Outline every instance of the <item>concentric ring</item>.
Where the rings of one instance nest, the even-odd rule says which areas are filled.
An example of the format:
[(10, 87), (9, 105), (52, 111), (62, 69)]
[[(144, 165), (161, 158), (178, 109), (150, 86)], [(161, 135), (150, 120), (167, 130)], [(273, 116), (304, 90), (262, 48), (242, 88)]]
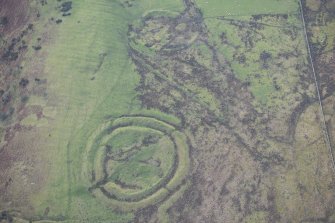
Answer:
[(84, 165), (83, 174), (90, 186), (89, 191), (98, 199), (115, 209), (122, 211), (130, 211), (152, 205), (164, 199), (178, 189), (187, 175), (190, 163), (189, 158), (189, 148), (187, 144), (186, 136), (181, 132), (177, 130), (177, 125), (168, 122), (156, 117), (135, 115), (131, 116), (124, 116), (105, 123), (91, 135), (87, 144), (84, 156)]

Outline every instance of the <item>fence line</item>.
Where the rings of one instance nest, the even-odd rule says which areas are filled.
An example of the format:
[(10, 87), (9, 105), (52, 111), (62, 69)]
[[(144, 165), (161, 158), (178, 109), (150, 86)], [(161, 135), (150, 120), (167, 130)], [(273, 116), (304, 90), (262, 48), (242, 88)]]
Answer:
[(315, 70), (314, 64), (311, 52), (311, 50), (308, 38), (307, 30), (306, 26), (304, 13), (303, 9), (302, 0), (299, 0), (299, 4), (300, 8), (302, 23), (303, 21), (304, 34), (307, 47), (310, 61), (313, 73), (316, 88), (320, 109), (321, 119), (322, 125), (322, 129), (324, 137), (325, 143), (329, 151), (332, 165), (332, 168), (335, 175), (335, 161), (333, 153), (333, 151), (328, 130), (326, 123), (325, 117), (320, 90), (317, 77)]

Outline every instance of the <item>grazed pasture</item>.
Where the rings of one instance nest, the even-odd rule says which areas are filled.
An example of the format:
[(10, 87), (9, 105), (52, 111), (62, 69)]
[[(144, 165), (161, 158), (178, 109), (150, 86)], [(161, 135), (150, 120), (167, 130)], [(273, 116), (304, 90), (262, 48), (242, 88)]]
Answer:
[[(0, 0), (0, 222), (176, 222), (243, 222), (247, 223), (276, 222), (335, 222), (335, 204), (333, 158), (335, 110), (334, 53), (335, 2), (331, 0), (257, 0), (253, 1), (203, 0), (94, 0), (42, 0), (20, 1)], [(316, 85), (321, 93), (319, 101)]]

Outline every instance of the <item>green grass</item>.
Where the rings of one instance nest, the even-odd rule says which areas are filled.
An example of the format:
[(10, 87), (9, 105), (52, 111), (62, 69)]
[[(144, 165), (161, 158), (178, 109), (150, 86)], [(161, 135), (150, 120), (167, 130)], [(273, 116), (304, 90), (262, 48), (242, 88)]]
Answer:
[[(176, 174), (168, 185), (169, 189), (174, 189), (181, 184), (186, 175), (189, 165), (188, 148), (185, 137), (168, 124), (155, 118), (136, 116), (132, 117), (125, 117), (119, 118), (113, 121), (108, 121), (89, 137), (88, 144), (83, 156), (84, 163), (83, 164), (84, 172), (83, 177), (89, 178), (93, 169), (96, 177), (95, 182), (96, 183), (103, 179), (103, 164), (106, 154), (104, 145), (110, 145), (113, 153), (121, 150), (125, 152), (129, 150), (130, 146), (139, 144), (146, 136), (157, 136), (161, 138), (156, 143), (148, 145), (142, 145), (140, 150), (131, 154), (126, 161), (112, 161), (108, 163), (107, 172), (109, 177), (107, 183), (102, 185), (105, 190), (116, 196), (118, 201), (110, 200), (110, 204), (117, 210), (123, 207), (124, 201), (129, 200), (132, 204), (130, 210), (140, 207), (152, 199), (158, 201), (163, 198), (155, 194), (161, 194), (161, 187), (165, 185), (167, 179), (172, 173), (175, 157), (177, 154), (179, 160)], [(122, 188), (116, 184), (114, 184), (118, 181), (138, 187), (133, 189)], [(159, 161), (159, 167), (149, 163), (144, 165), (143, 161), (149, 161), (147, 160)], [(170, 133), (174, 139), (177, 147), (177, 151), (174, 150), (174, 145), (169, 137)], [(93, 192), (99, 194), (99, 188), (95, 188)], [(110, 127), (118, 127), (111, 132)]]
[[(149, 109), (145, 110), (142, 110), (140, 114), (140, 116), (147, 116), (163, 121), (168, 124), (176, 126), (180, 126), (181, 122), (180, 119), (176, 118), (175, 116), (164, 113), (161, 112), (153, 109)], [(133, 115), (137, 115), (139, 114), (133, 113), (129, 113)]]
[(213, 58), (212, 53), (208, 47), (203, 43), (198, 43), (195, 45), (190, 46), (196, 51), (195, 55), (200, 57), (202, 59), (199, 62), (204, 66), (208, 67), (209, 69), (212, 65), (212, 60)]
[[(172, 168), (174, 160), (174, 146), (171, 141), (165, 137), (158, 142), (158, 143), (144, 147), (134, 155), (130, 157), (128, 161), (120, 163), (114, 167), (111, 173), (110, 180), (113, 181), (118, 180), (125, 183), (129, 185), (135, 185), (141, 188), (140, 190), (126, 191), (118, 187), (111, 188), (110, 192), (117, 195), (120, 199), (127, 198), (131, 199), (148, 196), (146, 195), (149, 194), (161, 185), (161, 183), (170, 173), (170, 169)], [(142, 162), (149, 160), (159, 160), (160, 164), (159, 166), (148, 164)]]
[(169, 133), (175, 130), (175, 128), (169, 124), (163, 121), (157, 120), (156, 118), (146, 117), (121, 117), (123, 118), (119, 118), (113, 122), (113, 126), (122, 125), (143, 126), (157, 130), (165, 133)]
[[(250, 91), (255, 99), (253, 102), (254, 106), (258, 109), (280, 106), (283, 104), (282, 98), (286, 97), (287, 93), (292, 90), (299, 80), (294, 65), (307, 63), (304, 57), (291, 58), (286, 60), (276, 58), (280, 53), (287, 52), (291, 52), (295, 47), (299, 46), (303, 54), (306, 54), (303, 33), (301, 29), (301, 25), (300, 17), (294, 14), (288, 15), (287, 19), (280, 17), (264, 16), (258, 19), (256, 23), (265, 24), (262, 28), (255, 31), (250, 26), (249, 22), (253, 22), (251, 15), (261, 14), (298, 13), (298, 6), (297, 1), (288, 1), (284, 0), (278, 1), (271, 0), (267, 1), (263, 0), (258, 0), (250, 4), (246, 1), (224, 1), (198, 0), (197, 2), (204, 14), (206, 25), (210, 32), (210, 41), (212, 43), (231, 65), (235, 76), (244, 83), (248, 83)], [(269, 53), (272, 57), (268, 62), (268, 68), (263, 68), (260, 57), (263, 52)], [(253, 43), (253, 47), (245, 46), (244, 38), (249, 38)], [(290, 97), (284, 103), (288, 106), (293, 103), (295, 97)], [(241, 63), (237, 60), (239, 56), (245, 58), (245, 63)], [(222, 20), (212, 17), (224, 15), (226, 20)], [(296, 39), (291, 39), (291, 33), (297, 33)], [(245, 28), (230, 24), (231, 20)], [(221, 38), (224, 33), (225, 39), (223, 43)], [(281, 63), (281, 69), (275, 65)], [(250, 32), (249, 37), (245, 36), (247, 32)], [(276, 78), (276, 82), (272, 81)]]
[[(139, 19), (150, 10), (165, 10), (179, 12), (184, 9), (182, 4), (179, 0), (163, 1), (136, 1), (133, 8), (122, 8), (118, 1), (110, 1), (104, 0), (97, 2), (85, 0), (74, 0), (73, 5), (72, 15), (63, 20), (57, 27), (58, 31), (56, 35), (52, 36), (48, 45), (43, 45), (40, 53), (46, 53), (45, 68), (44, 72), (47, 76), (48, 82), (48, 95), (46, 99), (46, 104), (57, 107), (51, 123), (52, 128), (43, 130), (40, 135), (49, 139), (46, 145), (50, 166), (50, 171), (46, 183), (41, 191), (32, 197), (33, 204), (37, 214), (42, 215), (46, 207), (51, 207), (51, 215), (63, 215), (70, 219), (82, 219), (81, 207), (86, 206), (85, 221), (92, 222), (98, 221), (119, 222), (132, 220), (132, 214), (121, 215), (110, 211), (96, 211), (106, 209), (105, 205), (99, 202), (86, 191), (75, 193), (80, 188), (88, 184), (81, 177), (82, 162), (81, 158), (88, 138), (104, 121), (106, 116), (117, 116), (132, 113), (137, 113), (142, 110), (139, 102), (135, 99), (136, 95), (135, 89), (140, 77), (135, 71), (134, 66), (128, 56), (127, 34), (128, 24)], [(51, 4), (49, 10), (46, 5), (42, 15), (46, 18), (52, 15), (54, 9)], [(100, 54), (106, 54), (104, 62), (98, 71), (96, 70), (100, 62)], [(95, 80), (90, 79), (95, 76)]]
[[(49, 169), (41, 190), (31, 196), (35, 216), (42, 216), (48, 206), (50, 210), (49, 218), (63, 216), (70, 222), (133, 222), (135, 210), (162, 202), (157, 214), (161, 222), (169, 222), (168, 210), (183, 194), (190, 182), (183, 184), (191, 166), (186, 136), (177, 130), (181, 124), (179, 119), (156, 110), (147, 110), (142, 107), (135, 89), (138, 85), (140, 78), (128, 54), (129, 48), (127, 37), (128, 25), (139, 23), (142, 16), (176, 16), (185, 8), (180, 0), (136, 0), (130, 8), (121, 7), (122, 0), (74, 0), (72, 15), (63, 19), (62, 23), (57, 26), (55, 35), (50, 35), (40, 51), (36, 52), (30, 49), (27, 54), (27, 58), (43, 55), (44, 68), (43, 73), (47, 79), (47, 93), (42, 97), (29, 99), (28, 105), (42, 105), (48, 117), (47, 125), (45, 119), (38, 120), (33, 116), (28, 117), (21, 123), (28, 126), (35, 123), (45, 151), (44, 157)], [(232, 66), (233, 71), (237, 78), (245, 83), (249, 82), (250, 91), (255, 98), (253, 102), (256, 107), (286, 106), (291, 104), (299, 94), (287, 94), (296, 86), (299, 79), (292, 66), (306, 64), (305, 54), (293, 59), (271, 61), (269, 70), (261, 68), (258, 57), (264, 51), (270, 52), (273, 56), (296, 47), (304, 49), (304, 40), (300, 29), (295, 40), (291, 40), (288, 33), (292, 33), (295, 26), (301, 26), (301, 22), (294, 14), (298, 12), (297, 0), (254, 0), (251, 5), (249, 0), (196, 0), (204, 15), (211, 42)], [(284, 179), (275, 178), (276, 204), (281, 215), (300, 213), (302, 209), (296, 179), (305, 184), (310, 188), (316, 188), (316, 182), (305, 181), (316, 176), (312, 174), (313, 166), (322, 165), (322, 158), (317, 164), (314, 157), (327, 157), (327, 152), (318, 150), (325, 145), (317, 145), (305, 151), (305, 139), (298, 136), (295, 168), (287, 173)], [(106, 155), (103, 145), (110, 144), (119, 151), (138, 142), (148, 135), (161, 136), (159, 143), (147, 147), (135, 155), (126, 163), (113, 163), (108, 173), (111, 181), (118, 179), (142, 187), (141, 190), (124, 189), (112, 184), (107, 184), (106, 188), (121, 198), (141, 197), (144, 193), (144, 198), (136, 202), (124, 202), (106, 198), (98, 188), (93, 194), (89, 193), (91, 170), (95, 170), (95, 179), (102, 179), (104, 175), (102, 164)], [(253, 41), (264, 35), (264, 40), (255, 42), (253, 49), (246, 50), (240, 37), (245, 31), (225, 22), (210, 17), (224, 16), (246, 22), (250, 20), (250, 15), (263, 14), (291, 13), (286, 21), (264, 17), (260, 22), (269, 24), (252, 37)], [(180, 86), (173, 80), (153, 69), (152, 72), (189, 96), (195, 93), (194, 99), (214, 112), (220, 113), (220, 104), (210, 92), (192, 85)], [(51, 1), (48, 5), (41, 8), (41, 14), (44, 22), (34, 28), (38, 31), (32, 36), (35, 40), (50, 21), (51, 17), (60, 18), (60, 13), (55, 11), (56, 1)], [(173, 145), (164, 134), (171, 134), (177, 146), (179, 165), (175, 174), (165, 188), (156, 187), (162, 178), (170, 174), (175, 153), (172, 149)], [(211, 67), (211, 52), (205, 44), (194, 47), (194, 51), (202, 55), (202, 66)], [(152, 50), (144, 46), (145, 41), (137, 43), (130, 42), (130, 46), (150, 56), (154, 56), (157, 49)], [(245, 218), (248, 223), (265, 221), (267, 212), (255, 212)], [(25, 60), (23, 72), (30, 70), (35, 71), (35, 60)], [(161, 161), (161, 168), (146, 165), (140, 162), (151, 159)], [(245, 55), (247, 63), (241, 66), (234, 57), (236, 53)], [(224, 31), (233, 47), (220, 43), (220, 36)], [(117, 125), (127, 125), (131, 127), (123, 127), (107, 136), (109, 127)], [(314, 41), (324, 40), (324, 35), (329, 34), (327, 29), (314, 36)], [(163, 31), (153, 38), (165, 42), (167, 33)], [(273, 80), (275, 76), (282, 90), (276, 92)], [(117, 117), (128, 114), (151, 117)], [(276, 68), (274, 62), (282, 62), (282, 70)], [(193, 43), (197, 35), (188, 38), (187, 44)], [(322, 174), (319, 181), (325, 181), (329, 178)], [(309, 195), (307, 202), (313, 202), (315, 197)], [(177, 191), (162, 203), (172, 190)], [(316, 189), (324, 191), (330, 190), (323, 186)], [(101, 55), (106, 55), (102, 64)], [(233, 46), (241, 46), (237, 50)], [(286, 95), (294, 95), (287, 99)], [(186, 28), (181, 25), (179, 29)], [(178, 95), (177, 91), (172, 93)]]
[(203, 12), (205, 17), (219, 16), (244, 15), (268, 14), (289, 13), (296, 12), (298, 2), (295, 0), (294, 1), (290, 0), (254, 0), (251, 5), (249, 0), (233, 0), (235, 1), (229, 0), (196, 0), (197, 5), (200, 7)]
[[(293, 90), (299, 79), (295, 65), (307, 63), (306, 57), (291, 57), (288, 59), (278, 58), (279, 53), (290, 53), (296, 48), (300, 49), (300, 53), (308, 55), (304, 44), (304, 37), (301, 28), (301, 22), (296, 15), (289, 15), (287, 19), (268, 16), (262, 17), (258, 22), (266, 25), (259, 29), (255, 30), (248, 26), (249, 21), (252, 21), (250, 16), (234, 17), (228, 18), (245, 25), (245, 27), (241, 29), (237, 26), (230, 24), (229, 21), (211, 18), (205, 19), (205, 22), (211, 34), (210, 39), (217, 47), (218, 51), (230, 62), (235, 76), (244, 83), (249, 83), (249, 88), (255, 99), (253, 103), (257, 108), (276, 106), (280, 106), (284, 103), (290, 105), (295, 99), (292, 97), (283, 102), (281, 98), (286, 97), (288, 92)], [(260, 58), (263, 52), (269, 53), (271, 57), (267, 63), (267, 68), (263, 68), (263, 63)], [(253, 42), (253, 47), (246, 47), (242, 37), (246, 35), (247, 31), (250, 31), (249, 37)], [(240, 63), (238, 59), (239, 55), (245, 57), (245, 63)], [(229, 43), (222, 43), (221, 37), (224, 32), (225, 40)], [(291, 33), (295, 33), (296, 38), (292, 40)], [(279, 87), (276, 91), (276, 86)]]
[[(155, 144), (143, 147), (140, 151), (135, 151), (126, 162), (114, 162), (112, 172), (110, 172), (110, 181), (118, 180), (129, 185), (135, 185), (143, 189), (133, 191), (125, 190), (107, 183), (104, 187), (108, 191), (116, 195), (120, 200), (129, 199), (138, 199), (146, 197), (160, 187), (161, 183), (170, 174), (170, 170), (173, 165), (174, 152), (173, 150), (174, 146), (165, 136)], [(145, 127), (133, 126), (119, 128), (115, 130), (109, 135), (106, 137), (103, 136), (108, 133), (108, 125), (104, 125), (106, 130), (102, 129), (101, 134), (99, 135), (94, 134), (92, 140), (95, 142), (89, 144), (91, 152), (85, 153), (88, 158), (83, 168), (87, 169), (85, 174), (83, 176), (89, 177), (90, 169), (94, 170), (97, 183), (103, 178), (103, 165), (105, 154), (103, 145), (108, 144), (112, 147), (112, 151), (127, 148), (132, 145), (140, 143), (146, 136), (157, 136), (161, 137), (163, 133), (159, 131)], [(160, 167), (151, 166), (143, 164), (142, 161), (145, 161), (149, 159), (158, 160), (160, 161)], [(121, 118), (123, 122), (128, 119), (140, 120), (140, 117), (133, 117), (131, 118)], [(93, 167), (88, 163), (95, 161)], [(154, 121), (158, 121), (157, 120), (150, 118)], [(148, 124), (148, 122), (143, 123)]]
[(180, 185), (187, 175), (190, 167), (189, 146), (188, 148), (186, 137), (182, 134), (178, 132), (174, 132), (173, 135), (175, 139), (175, 142), (178, 148), (178, 152), (177, 150), (178, 155), (179, 163), (177, 171), (173, 178), (170, 181), (166, 186), (169, 190), (173, 190), (178, 186)]
[(108, 145), (112, 147), (112, 151), (115, 152), (122, 150), (122, 148), (126, 148), (132, 146), (132, 145), (141, 143), (143, 139), (149, 136), (162, 136), (163, 134), (159, 131), (152, 129), (144, 127), (132, 126), (128, 126), (126, 127), (122, 127), (115, 130), (110, 134), (106, 136), (107, 138), (102, 140), (101, 143), (102, 146)]
[(140, 201), (136, 202), (125, 202), (117, 201), (110, 199), (106, 198), (101, 192), (102, 191), (98, 190), (94, 191), (94, 196), (106, 207), (117, 212), (127, 213), (135, 211), (139, 209), (139, 208), (143, 208), (156, 203), (160, 201), (162, 201), (163, 198), (167, 196), (169, 192), (164, 188), (162, 188), (152, 195)]

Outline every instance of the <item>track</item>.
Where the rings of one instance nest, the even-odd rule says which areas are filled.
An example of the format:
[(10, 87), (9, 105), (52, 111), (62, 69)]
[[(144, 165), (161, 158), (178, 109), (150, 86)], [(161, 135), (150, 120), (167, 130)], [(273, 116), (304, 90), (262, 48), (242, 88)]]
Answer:
[(328, 130), (326, 124), (325, 116), (321, 97), (319, 85), (317, 75), (315, 70), (314, 63), (308, 38), (307, 30), (306, 25), (304, 13), (303, 9), (302, 0), (299, 0), (299, 5), (301, 14), (301, 18), (303, 23), (304, 34), (307, 47), (309, 56), (310, 63), (312, 68), (317, 94), (319, 103), (322, 126), (322, 127), (325, 143), (329, 151), (330, 156), (332, 163), (332, 168), (335, 175), (335, 161), (333, 153), (333, 149), (330, 142), (330, 138)]

